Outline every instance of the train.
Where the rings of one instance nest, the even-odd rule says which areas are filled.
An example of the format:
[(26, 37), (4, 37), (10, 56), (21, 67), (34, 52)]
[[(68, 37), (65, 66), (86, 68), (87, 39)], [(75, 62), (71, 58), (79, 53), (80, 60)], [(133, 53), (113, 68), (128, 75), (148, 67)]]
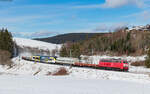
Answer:
[(119, 59), (103, 59), (99, 60), (100, 61), (96, 64), (90, 64), (78, 62), (75, 62), (74, 65), (79, 66), (85, 66), (98, 68), (105, 69), (109, 70), (107, 69), (111, 70), (115, 70), (126, 71), (126, 73), (129, 69), (129, 64), (127, 60)]
[(103, 68), (117, 70), (128, 71), (129, 69), (129, 62), (128, 64), (127, 60), (117, 59), (103, 59), (99, 61), (99, 67), (103, 67)]
[(37, 56), (23, 57), (22, 58), (22, 59), (28, 60), (36, 62), (50, 63), (51, 65), (51, 63), (56, 64), (54, 63), (61, 64), (66, 64), (76, 66), (85, 67), (100, 68), (114, 70), (128, 71), (129, 69), (129, 64), (127, 60), (119, 59), (100, 59), (99, 62), (95, 63), (97, 64), (89, 63), (91, 64), (87, 63), (84, 63), (79, 60), (76, 58), (71, 58), (59, 57), (59, 58), (55, 56), (43, 56), (35, 55)]
[(44, 56), (37, 55), (33, 56), (25, 57), (23, 55), (22, 59), (26, 60), (30, 60), (31, 61), (37, 62), (50, 63), (55, 63), (57, 58), (56, 56)]

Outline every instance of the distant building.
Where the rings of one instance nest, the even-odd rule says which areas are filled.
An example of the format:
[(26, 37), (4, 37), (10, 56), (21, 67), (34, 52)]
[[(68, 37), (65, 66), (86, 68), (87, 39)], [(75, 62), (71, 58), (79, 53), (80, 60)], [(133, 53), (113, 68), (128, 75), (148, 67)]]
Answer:
[(148, 24), (145, 26), (133, 26), (128, 28), (127, 31), (147, 31), (145, 32), (150, 31), (150, 25)]

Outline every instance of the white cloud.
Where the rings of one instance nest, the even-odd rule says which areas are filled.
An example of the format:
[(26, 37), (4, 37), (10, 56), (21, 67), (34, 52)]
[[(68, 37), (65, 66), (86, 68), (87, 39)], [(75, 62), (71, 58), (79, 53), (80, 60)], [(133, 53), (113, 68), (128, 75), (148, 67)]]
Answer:
[(95, 31), (109, 31), (109, 27), (105, 24), (101, 24), (95, 29), (93, 30)]
[(84, 5), (78, 5), (71, 7), (74, 9), (88, 9), (103, 8), (116, 8), (128, 5), (133, 5), (139, 8), (143, 8), (147, 7), (146, 2), (147, 4), (148, 0), (104, 0), (106, 1), (102, 4), (98, 4)]
[(139, 14), (141, 20), (142, 19), (144, 21), (146, 21), (150, 19), (150, 11), (145, 11), (147, 10), (144, 11)]
[(4, 17), (3, 15), (3, 18), (0, 16), (1, 23), (8, 23), (6, 24), (12, 23), (16, 23), (29, 21), (37, 19), (47, 18), (50, 16), (40, 15), (28, 15), (26, 16), (20, 16), (8, 17)]
[(131, 5), (129, 4), (134, 5), (138, 7), (142, 7), (146, 4), (144, 4), (144, 0), (105, 0), (105, 3), (100, 5), (102, 6), (100, 7), (105, 8), (115, 8), (127, 5)]
[[(121, 22), (115, 23), (108, 22), (104, 23), (97, 23), (92, 26), (92, 24), (88, 26), (90, 27), (86, 28), (74, 30), (71, 31), (74, 33), (98, 33), (107, 32), (111, 31), (112, 32), (118, 29), (120, 29), (128, 26), (128, 23), (126, 22)], [(67, 33), (69, 32), (64, 32)]]
[(14, 37), (19, 37), (32, 38), (46, 37), (49, 37), (53, 35), (57, 34), (57, 32), (48, 31), (46, 30), (42, 30), (44, 31), (32, 32), (12, 32), (12, 33)]
[(135, 13), (125, 16), (122, 17), (126, 19), (127, 19), (131, 18), (129, 19), (136, 19), (134, 20), (138, 21), (146, 23), (149, 23), (150, 21), (149, 22), (150, 16), (150, 11), (149, 10), (145, 10), (140, 12)]
[(34, 37), (39, 37), (50, 36), (56, 32), (44, 31), (41, 31), (37, 32), (31, 33), (31, 36)]
[(107, 25), (105, 24), (101, 24), (95, 29), (93, 30), (97, 32), (100, 31), (98, 32), (104, 31), (102, 32), (111, 31), (115, 31), (116, 29), (120, 29), (125, 27), (128, 26), (128, 23), (122, 22), (118, 23), (112, 23), (111, 25), (107, 23)]

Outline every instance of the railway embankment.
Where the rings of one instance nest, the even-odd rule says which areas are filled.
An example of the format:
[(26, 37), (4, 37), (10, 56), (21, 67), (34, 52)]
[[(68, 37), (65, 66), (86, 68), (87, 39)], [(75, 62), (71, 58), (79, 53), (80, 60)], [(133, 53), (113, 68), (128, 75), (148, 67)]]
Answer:
[[(62, 67), (69, 73), (68, 75), (64, 75), (65, 78), (70, 78), (87, 79), (96, 79), (113, 80), (120, 80), (136, 82), (141, 83), (150, 83), (150, 79), (149, 74), (141, 73), (144, 72), (150, 72), (150, 69), (149, 69), (142, 67), (131, 67), (129, 71), (129, 72), (112, 71), (108, 70), (91, 69), (87, 68), (78, 67), (74, 67), (59, 65), (49, 64), (37, 63), (30, 61), (23, 60), (18, 57), (14, 58), (13, 59), (14, 65), (13, 67), (8, 69), (6, 66), (0, 66), (0, 69), (2, 73), (1, 75), (16, 75), (14, 76), (20, 75), (37, 76), (46, 76), (53, 77), (56, 75), (46, 75), (49, 73), (53, 73), (57, 71)], [(57, 76), (59, 76), (58, 74)], [(63, 76), (62, 74), (61, 76)]]

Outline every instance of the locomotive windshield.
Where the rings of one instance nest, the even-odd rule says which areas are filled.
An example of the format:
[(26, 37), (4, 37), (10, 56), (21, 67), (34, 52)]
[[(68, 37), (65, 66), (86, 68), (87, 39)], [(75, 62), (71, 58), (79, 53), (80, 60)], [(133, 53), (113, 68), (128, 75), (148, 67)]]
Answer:
[[(122, 60), (117, 60), (111, 59), (105, 60), (107, 59), (99, 60), (102, 62), (108, 62), (112, 63), (110, 62), (117, 63), (122, 63)], [(129, 63), (127, 61), (123, 61), (123, 63)]]
[(123, 63), (129, 63), (127, 61), (123, 61)]

